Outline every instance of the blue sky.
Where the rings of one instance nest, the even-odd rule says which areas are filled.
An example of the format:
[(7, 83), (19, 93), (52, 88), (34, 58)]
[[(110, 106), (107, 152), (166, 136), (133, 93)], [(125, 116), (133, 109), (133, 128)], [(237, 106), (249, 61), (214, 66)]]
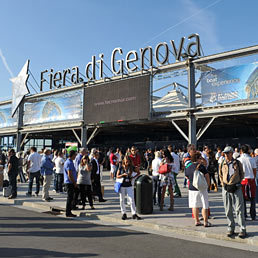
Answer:
[[(0, 48), (1, 52), (0, 67), (0, 100), (10, 99), (12, 94), (12, 86), (9, 80), (12, 73), (16, 76), (27, 59), (31, 60), (30, 69), (38, 82), (40, 81), (40, 71), (52, 68), (56, 71), (78, 66), (83, 73), (85, 66), (91, 60), (91, 56), (104, 53), (106, 62), (109, 66), (110, 56), (114, 48), (121, 47), (126, 52), (133, 49), (137, 50), (148, 45), (154, 47), (160, 42), (168, 42), (173, 39), (178, 43), (182, 36), (187, 36), (193, 33), (198, 33), (201, 38), (201, 42), (205, 55), (258, 44), (258, 34), (256, 33), (258, 1), (254, 0), (245, 1), (235, 0), (167, 0), (152, 1), (142, 0), (69, 0), (0, 0)], [(252, 57), (251, 61), (256, 61), (256, 57)], [(30, 81), (36, 87), (31, 77)]]

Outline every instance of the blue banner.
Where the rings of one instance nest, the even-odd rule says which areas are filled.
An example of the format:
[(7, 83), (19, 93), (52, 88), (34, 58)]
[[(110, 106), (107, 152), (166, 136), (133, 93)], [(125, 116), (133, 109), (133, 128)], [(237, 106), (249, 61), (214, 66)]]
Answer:
[(11, 112), (11, 107), (6, 107), (6, 106), (4, 107), (0, 107), (0, 128), (11, 127), (17, 126), (17, 116), (16, 113), (12, 119)]
[(202, 99), (202, 105), (206, 106), (221, 105), (219, 104), (229, 103), (246, 99), (250, 100), (254, 99), (258, 97), (258, 63), (251, 63), (253, 64), (248, 64), (220, 69), (202, 73), (201, 87)]
[(82, 105), (83, 97), (82, 90), (78, 90), (72, 92), (57, 94), (32, 100), (31, 102), (25, 102), (23, 121), (25, 125), (43, 123), (60, 121), (75, 120), (82, 120)]

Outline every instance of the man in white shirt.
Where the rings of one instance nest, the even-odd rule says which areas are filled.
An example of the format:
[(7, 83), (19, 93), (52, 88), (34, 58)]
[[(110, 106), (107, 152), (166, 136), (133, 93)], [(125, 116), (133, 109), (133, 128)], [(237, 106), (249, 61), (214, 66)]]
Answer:
[(156, 151), (155, 153), (155, 157), (153, 161), (152, 162), (152, 173), (153, 191), (153, 202), (155, 206), (156, 204), (156, 195), (158, 192), (158, 204), (160, 207), (161, 195), (160, 178), (159, 169), (161, 161), (161, 155), (160, 151)]
[(181, 192), (177, 182), (176, 178), (180, 170), (180, 159), (178, 155), (174, 152), (172, 146), (170, 145), (169, 144), (168, 149), (169, 151), (174, 160), (173, 165), (173, 172), (172, 170), (174, 177), (175, 181), (174, 194), (175, 192), (174, 197), (181, 197)]
[[(256, 198), (255, 196), (256, 200), (256, 203), (258, 203), (258, 173), (256, 173)], [(258, 148), (256, 148), (254, 152), (255, 156), (254, 159), (256, 163), (257, 169), (258, 167)]]
[(215, 156), (216, 160), (218, 161), (222, 154), (222, 151), (220, 147), (217, 147), (217, 152)]
[(240, 156), (240, 152), (239, 154), (238, 148), (235, 148), (234, 150), (233, 157), (234, 159), (238, 159)]
[(39, 193), (40, 189), (40, 170), (41, 160), (41, 156), (37, 151), (36, 147), (31, 147), (30, 152), (30, 154), (28, 158), (27, 167), (27, 171), (29, 179), (29, 184), (28, 189), (27, 196), (31, 196), (32, 194), (32, 189), (34, 178), (36, 178), (36, 187), (35, 196), (37, 197)]
[(55, 160), (55, 164), (57, 179), (57, 192), (58, 192), (62, 193), (63, 191), (64, 177), (64, 162), (65, 162), (63, 158), (63, 154), (62, 152), (58, 152), (58, 156)]
[[(216, 161), (217, 159), (218, 165), (217, 171), (219, 171), (219, 167), (221, 163), (224, 158), (221, 147), (217, 147), (217, 152), (215, 156)], [(222, 187), (221, 186), (221, 184), (219, 174), (218, 175), (218, 186)]]
[(120, 156), (120, 150), (121, 149), (117, 148), (115, 154), (117, 158), (118, 163), (119, 162), (121, 157)]
[(241, 183), (242, 185), (242, 189), (244, 197), (244, 201), (245, 217), (247, 218), (246, 204), (246, 200), (250, 200), (251, 204), (250, 209), (250, 215), (252, 220), (256, 220), (256, 205), (255, 201), (256, 189), (255, 177), (256, 179), (256, 164), (254, 159), (250, 157), (249, 152), (249, 147), (246, 145), (242, 145), (241, 148), (241, 156), (237, 159), (242, 163), (244, 174), (244, 178)]
[(207, 168), (208, 168), (209, 164), (209, 153), (208, 155), (209, 151), (209, 147), (208, 146), (204, 146), (203, 149), (203, 151), (201, 153), (202, 157), (205, 159), (206, 163), (206, 164), (203, 165)]

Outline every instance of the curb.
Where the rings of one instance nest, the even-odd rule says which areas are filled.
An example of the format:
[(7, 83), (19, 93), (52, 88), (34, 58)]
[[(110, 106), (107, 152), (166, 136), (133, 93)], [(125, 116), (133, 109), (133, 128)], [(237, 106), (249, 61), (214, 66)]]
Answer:
[[(118, 224), (131, 226), (135, 226), (147, 229), (150, 229), (158, 231), (167, 231), (178, 234), (191, 236), (196, 237), (214, 239), (219, 240), (230, 241), (232, 242), (246, 244), (254, 246), (258, 246), (258, 240), (250, 238), (242, 239), (237, 237), (233, 238), (226, 237), (226, 234), (219, 234), (200, 231), (189, 228), (185, 228), (168, 225), (152, 224), (153, 223), (144, 222), (144, 220), (139, 221), (129, 220), (124, 221), (119, 218), (113, 216), (107, 215), (90, 214), (80, 210), (73, 211), (79, 218), (84, 218), (88, 221), (94, 221), (99, 220), (105, 222), (110, 222)], [(8, 199), (4, 197), (0, 197), (0, 202), (5, 204), (22, 206), (41, 210), (47, 212), (64, 212), (65, 210), (64, 208), (54, 205), (50, 205), (43, 203), (37, 203), (24, 200)]]
[(97, 219), (108, 222), (113, 222), (115, 223), (141, 227), (143, 228), (156, 230), (159, 231), (167, 231), (183, 235), (193, 236), (203, 238), (207, 238), (212, 239), (229, 241), (234, 242), (256, 246), (258, 246), (258, 240), (249, 238), (243, 239), (237, 237), (235, 238), (230, 238), (223, 234), (219, 234), (206, 232), (199, 231), (188, 228), (182, 228), (174, 226), (168, 226), (156, 224), (140, 221), (123, 221), (117, 218), (105, 215), (96, 215)]
[(0, 203), (6, 204), (19, 205), (23, 205), (24, 201), (22, 200), (13, 199), (9, 199), (6, 197), (0, 197)]

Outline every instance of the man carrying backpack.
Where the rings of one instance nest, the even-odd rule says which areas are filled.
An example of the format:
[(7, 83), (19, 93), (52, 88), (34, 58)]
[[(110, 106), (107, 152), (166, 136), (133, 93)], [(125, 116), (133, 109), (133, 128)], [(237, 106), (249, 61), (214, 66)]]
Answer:
[(244, 202), (242, 190), (241, 182), (244, 177), (243, 167), (240, 161), (233, 159), (233, 148), (229, 146), (226, 146), (223, 152), (225, 155), (225, 159), (219, 167), (219, 175), (222, 186), (222, 194), (224, 205), (226, 215), (228, 223), (228, 229), (227, 236), (232, 237), (235, 233), (234, 208), (237, 217), (240, 228), (240, 233), (237, 235), (241, 238), (246, 238), (246, 226), (244, 214)]

